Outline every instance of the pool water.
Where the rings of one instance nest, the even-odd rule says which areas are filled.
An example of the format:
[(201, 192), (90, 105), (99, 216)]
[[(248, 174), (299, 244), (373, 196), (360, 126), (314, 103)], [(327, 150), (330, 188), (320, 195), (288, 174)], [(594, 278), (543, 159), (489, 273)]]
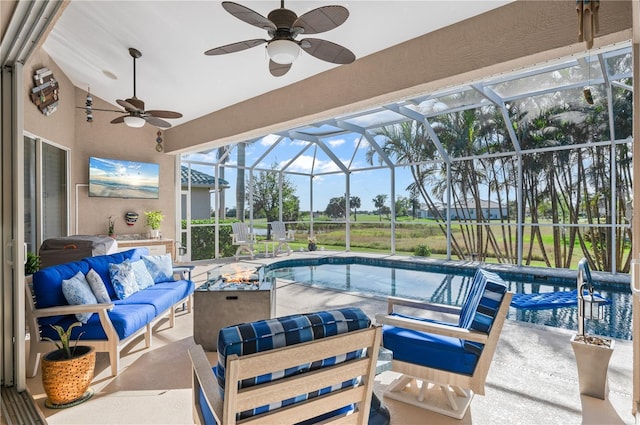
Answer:
[[(318, 265), (299, 265), (267, 270), (267, 275), (304, 284), (384, 298), (388, 296), (395, 296), (443, 304), (459, 306), (463, 303), (472, 279), (473, 270), (462, 270), (457, 274), (435, 271), (411, 270), (400, 268), (361, 264), (320, 264)], [(622, 339), (631, 339), (632, 307), (632, 298), (628, 286), (599, 285), (595, 282), (594, 286), (599, 294), (610, 300), (611, 304), (604, 307), (604, 319), (599, 321), (586, 321), (586, 332), (598, 335)], [(524, 310), (511, 307), (508, 315), (509, 319), (562, 328), (577, 330), (577, 309), (575, 306), (542, 310)], [(575, 281), (563, 283), (527, 279), (515, 280), (511, 277), (502, 275), (510, 291), (524, 294), (575, 290)]]

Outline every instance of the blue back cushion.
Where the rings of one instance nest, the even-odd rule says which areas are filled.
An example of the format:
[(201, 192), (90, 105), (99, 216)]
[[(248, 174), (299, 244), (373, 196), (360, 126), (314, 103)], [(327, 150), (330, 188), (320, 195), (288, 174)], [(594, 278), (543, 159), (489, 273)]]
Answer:
[[(505, 282), (496, 274), (485, 270), (479, 269), (475, 276), (482, 275), (477, 282), (474, 277), (474, 284), (482, 289), (478, 291), (479, 297), (475, 311), (470, 314), (470, 322), (467, 328), (488, 334), (490, 331), (499, 308), (507, 290)], [(480, 355), (484, 344), (464, 340), (463, 347), (466, 351)]]
[[(74, 261), (76, 262), (66, 263), (44, 268), (36, 272), (33, 277), (33, 292), (35, 296), (36, 304), (36, 308), (44, 308), (58, 306), (69, 305), (62, 291), (62, 282), (71, 278), (79, 272), (86, 274), (89, 270), (88, 265), (82, 261)], [(38, 319), (39, 324), (46, 326), (57, 323), (63, 316), (52, 316)]]
[[(141, 255), (148, 255), (148, 248), (138, 248), (114, 254), (86, 258), (78, 261), (56, 265), (44, 268), (35, 273), (33, 277), (33, 288), (36, 304), (36, 308), (44, 308), (65, 305), (69, 305), (62, 291), (62, 281), (71, 278), (80, 271), (86, 275), (92, 267), (102, 278), (111, 299), (116, 299), (116, 295), (110, 280), (108, 264), (113, 263), (121, 262), (128, 258), (135, 260), (140, 259)], [(48, 327), (49, 324), (54, 324), (61, 320), (63, 316), (52, 316), (38, 319), (39, 324)]]
[[(235, 354), (240, 356), (292, 345), (370, 327), (370, 319), (358, 308), (345, 308), (336, 310), (289, 316), (236, 325), (221, 329), (218, 338), (218, 361), (215, 372), (222, 396), (224, 397), (226, 360), (228, 355)], [(340, 358), (329, 358), (310, 364), (302, 364), (278, 373), (264, 375), (243, 380), (239, 388), (244, 388), (345, 361), (359, 357), (362, 353), (358, 350)], [(279, 404), (267, 406), (241, 413), (240, 418), (248, 417), (302, 401), (306, 399), (342, 388), (354, 385), (353, 381), (348, 381), (331, 388), (326, 388), (315, 394), (303, 394), (292, 399), (284, 400)]]

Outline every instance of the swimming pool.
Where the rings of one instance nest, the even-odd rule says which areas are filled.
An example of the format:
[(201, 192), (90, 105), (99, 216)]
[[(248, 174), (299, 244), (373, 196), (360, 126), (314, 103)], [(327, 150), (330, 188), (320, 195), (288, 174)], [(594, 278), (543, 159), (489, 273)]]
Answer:
[[(305, 259), (288, 259), (265, 266), (265, 275), (303, 284), (383, 298), (395, 296), (457, 306), (461, 305), (467, 292), (477, 264), (430, 261), (404, 261), (355, 257), (321, 257)], [(629, 286), (616, 282), (597, 281), (598, 274), (594, 272), (594, 286), (599, 294), (611, 300), (611, 304), (604, 307), (604, 319), (599, 321), (587, 321), (586, 332), (621, 339), (631, 339), (632, 299)], [(496, 265), (498, 270), (491, 266), (486, 267), (498, 273), (506, 282), (510, 291), (525, 294), (574, 290), (576, 285), (576, 271), (529, 268), (514, 268), (510, 272), (508, 267)], [(575, 306), (542, 310), (524, 310), (511, 307), (508, 315), (508, 319), (562, 328), (577, 330), (577, 310)]]

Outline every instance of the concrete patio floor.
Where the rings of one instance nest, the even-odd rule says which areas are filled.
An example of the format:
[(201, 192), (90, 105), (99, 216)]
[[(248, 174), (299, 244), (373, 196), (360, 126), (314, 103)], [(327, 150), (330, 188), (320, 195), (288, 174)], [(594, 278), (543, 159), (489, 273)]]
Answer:
[[(465, 417), (457, 420), (395, 401), (383, 399), (383, 392), (397, 374), (389, 371), (376, 376), (375, 391), (389, 408), (393, 424), (403, 425), (420, 424), (634, 424), (635, 420), (631, 413), (632, 401), (632, 341), (617, 340), (609, 369), (609, 394), (606, 401), (579, 395), (577, 372), (574, 355), (569, 341), (573, 331), (533, 325), (507, 320), (487, 378), (485, 396), (475, 396)], [(92, 384), (95, 394), (89, 401), (71, 408), (58, 410), (46, 408), (40, 375), (27, 380), (28, 387), (48, 424), (192, 424), (190, 365), (187, 350), (193, 343), (193, 316), (204, 312), (178, 312), (175, 328), (168, 328), (168, 321), (161, 322), (155, 329), (152, 349), (145, 349), (141, 336), (122, 353), (121, 371), (117, 377), (111, 378), (107, 354), (101, 353), (97, 356), (96, 375)], [(296, 313), (351, 306), (361, 307), (370, 317), (386, 311), (386, 301), (353, 294), (343, 293), (278, 281), (276, 315), (281, 316)], [(210, 268), (234, 267), (229, 261), (197, 265), (192, 276), (197, 285), (206, 280), (206, 273)], [(232, 264), (251, 268), (272, 259), (257, 259)], [(289, 258), (310, 255), (323, 255), (327, 253), (296, 253)]]

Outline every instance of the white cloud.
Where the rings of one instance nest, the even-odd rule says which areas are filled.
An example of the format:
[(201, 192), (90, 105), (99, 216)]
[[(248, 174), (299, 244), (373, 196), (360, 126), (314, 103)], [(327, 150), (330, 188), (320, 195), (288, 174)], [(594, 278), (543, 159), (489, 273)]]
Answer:
[(315, 173), (336, 171), (340, 169), (337, 166), (333, 161), (329, 160), (324, 160), (316, 159), (314, 164), (313, 156), (307, 155), (302, 155), (296, 159), (296, 160), (289, 169), (290, 171), (306, 173), (310, 173), (313, 166)]
[(265, 136), (258, 142), (263, 146), (270, 146), (274, 144), (280, 137), (280, 136), (274, 134), (270, 134), (270, 135)]
[(346, 140), (342, 138), (338, 139), (333, 139), (328, 141), (327, 143), (333, 148), (335, 148), (342, 145), (346, 143)]

